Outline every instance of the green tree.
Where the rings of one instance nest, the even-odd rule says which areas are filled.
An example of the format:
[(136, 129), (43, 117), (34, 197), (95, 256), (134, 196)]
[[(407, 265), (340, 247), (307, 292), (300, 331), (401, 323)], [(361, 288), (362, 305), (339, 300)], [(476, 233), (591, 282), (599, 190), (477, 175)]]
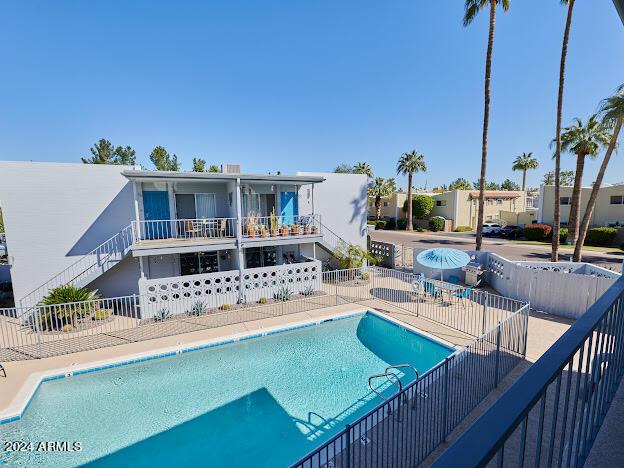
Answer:
[(345, 173), (350, 174), (354, 172), (354, 170), (352, 166), (345, 163), (341, 163), (334, 169), (334, 173)]
[(344, 243), (335, 249), (333, 253), (339, 264), (341, 269), (347, 269), (360, 268), (364, 266), (367, 261), (370, 264), (374, 265), (380, 262), (380, 259), (376, 257), (360, 246), (350, 243)]
[(208, 171), (210, 173), (217, 173), (221, 172), (218, 166), (213, 164), (209, 166)]
[[(408, 175), (408, 188), (407, 192), (408, 200), (412, 200), (412, 184), (413, 174), (419, 172), (426, 172), (427, 169), (424, 155), (412, 150), (413, 151), (404, 153), (399, 159), (397, 165), (397, 174)], [(408, 203), (407, 222), (406, 230), (413, 230), (413, 222), (412, 205)]]
[(480, 175), (479, 202), (476, 241), (476, 250), (481, 250), (483, 233), (485, 189), (486, 179), (487, 153), (489, 121), (490, 105), (490, 87), (492, 56), (495, 32), (496, 8), (500, 4), (502, 7), (503, 11), (508, 11), (510, 4), (510, 0), (466, 0), (465, 5), (464, 26), (469, 26), (479, 12), (489, 6), (489, 23), (488, 42), (486, 54), (484, 90), (484, 110), (482, 140), (481, 171)]
[(163, 146), (156, 146), (149, 156), (151, 161), (154, 165), (155, 169), (161, 171), (180, 171), (180, 166), (176, 155), (171, 156), (166, 150)]
[(124, 147), (119, 146), (115, 148), (114, 155), (114, 164), (127, 165), (136, 165), (136, 152), (132, 147), (128, 146)]
[(575, 0), (561, 0), (561, 4), (568, 6), (562, 45), (560, 62), (558, 96), (556, 118), (555, 155), (555, 170), (553, 175), (555, 188), (554, 199), (554, 212), (552, 238), (551, 261), (555, 262), (558, 261), (558, 251), (560, 243), (560, 198), (561, 176), (561, 157), (562, 143), (561, 138), (562, 118), (563, 100), (565, 77), (565, 69), (567, 56), (567, 52), (571, 26), (573, 11)]
[[(561, 186), (572, 186), (574, 179), (574, 171), (561, 171), (560, 173), (559, 182)], [(555, 178), (554, 171), (548, 171), (543, 177), (542, 183), (545, 185), (555, 185)]]
[(0, 233), (4, 233), (5, 231), (4, 223), (3, 218), (2, 210), (0, 208)]
[(368, 178), (372, 178), (373, 176), (373, 172), (371, 167), (368, 163), (364, 162), (357, 162), (353, 167), (352, 172), (358, 174), (365, 174)]
[(505, 191), (518, 191), (520, 190), (520, 186), (515, 182), (509, 179), (505, 179), (501, 185), (500, 188)]
[(619, 134), (624, 120), (624, 84), (622, 84), (613, 95), (603, 101), (600, 107), (600, 113), (602, 117), (604, 126), (613, 129), (610, 141), (595, 181), (593, 185), (589, 200), (581, 223), (577, 240), (573, 256), (573, 261), (580, 262), (582, 255), (582, 249), (601, 185), (608, 165), (611, 157), (617, 146)]
[(94, 146), (90, 148), (91, 156), (86, 158), (80, 158), (84, 164), (115, 164), (114, 159), (115, 148), (109, 140), (105, 139), (100, 139)]
[(516, 157), (512, 166), (512, 171), (522, 171), (522, 191), (526, 190), (526, 176), (527, 170), (536, 169), (539, 165), (538, 161), (533, 156), (533, 152), (527, 153), (522, 153), (522, 155)]
[(205, 172), (205, 169), (206, 161), (200, 158), (193, 158), (192, 163), (193, 164), (192, 171), (195, 172)]
[(385, 197), (390, 195), (396, 191), (396, 184), (395, 179), (391, 178), (387, 179), (381, 177), (377, 177), (369, 183), (368, 190), (368, 196), (375, 198), (374, 204), (376, 211), (376, 217), (378, 220), (381, 216), (381, 198)]
[(449, 184), (448, 189), (449, 191), (458, 190), (468, 190), (473, 189), (471, 185), (466, 179), (462, 178), (458, 178), (453, 181)]
[[(413, 216), (417, 219), (426, 219), (429, 217), (430, 213), (434, 206), (434, 201), (432, 197), (425, 195), (415, 195), (412, 200), (412, 208)], [(403, 213), (408, 211), (408, 200), (406, 199), (403, 205), (402, 209)]]
[[(571, 153), (576, 155), (576, 166), (570, 211), (568, 222), (568, 233), (567, 242), (571, 244), (576, 243), (579, 230), (580, 206), (580, 200), (582, 185), (582, 179), (586, 157), (596, 158), (601, 148), (608, 145), (611, 139), (609, 129), (598, 119), (597, 115), (592, 115), (584, 125), (581, 119), (576, 118), (571, 126), (564, 128), (561, 137), (561, 147), (562, 151)], [(555, 204), (559, 204), (559, 200), (555, 200)]]

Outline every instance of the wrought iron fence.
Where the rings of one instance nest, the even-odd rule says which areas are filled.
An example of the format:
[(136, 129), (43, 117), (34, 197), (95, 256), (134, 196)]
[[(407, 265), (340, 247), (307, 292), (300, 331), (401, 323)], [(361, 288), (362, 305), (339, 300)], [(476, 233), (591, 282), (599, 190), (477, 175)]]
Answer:
[(624, 374), (624, 278), (621, 278), (543, 355), (462, 437), (445, 452), (435, 465), (439, 467), (455, 467), (459, 461), (466, 466), (484, 466), (491, 463), (500, 466), (583, 466)]

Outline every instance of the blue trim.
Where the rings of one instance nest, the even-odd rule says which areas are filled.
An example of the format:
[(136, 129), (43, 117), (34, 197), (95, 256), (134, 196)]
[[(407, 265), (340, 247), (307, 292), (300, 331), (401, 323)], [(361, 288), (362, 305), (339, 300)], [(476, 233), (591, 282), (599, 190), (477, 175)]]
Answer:
[(139, 363), (207, 349), (282, 333), (317, 326), (321, 326), (328, 323), (335, 322), (369, 314), (390, 323), (395, 326), (429, 341), (445, 347), (451, 351), (455, 351), (455, 349), (421, 334), (414, 330), (404, 327), (389, 319), (372, 311), (368, 310), (354, 313), (342, 316), (326, 319), (319, 322), (313, 322), (289, 327), (264, 333), (257, 333), (236, 339), (231, 339), (183, 349), (179, 351), (173, 351), (135, 359), (130, 359), (126, 361), (118, 362), (72, 372), (68, 375), (64, 374), (53, 375), (42, 378), (29, 398), (27, 404), (19, 415), (9, 417), (4, 419), (0, 419), (0, 425), (21, 419), (38, 391), (41, 383), (76, 376)]

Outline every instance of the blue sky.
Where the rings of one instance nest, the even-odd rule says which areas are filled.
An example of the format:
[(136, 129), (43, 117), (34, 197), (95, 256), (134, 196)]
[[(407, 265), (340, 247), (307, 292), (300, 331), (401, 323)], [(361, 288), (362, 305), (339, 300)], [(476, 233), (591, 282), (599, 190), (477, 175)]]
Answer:
[[(379, 176), (394, 176), (396, 161), (402, 152), (415, 148), (426, 155), (429, 171), (415, 179), (416, 186), (443, 184), (457, 177), (477, 180), (480, 162), (484, 57), (487, 31), (487, 13), (466, 29), (462, 25), (463, 1), (390, 0), (314, 0), (234, 0), (216, 2), (97, 1), (13, 2), (5, 4), (1, 15), (2, 107), (0, 114), (0, 160), (78, 161), (99, 138), (106, 137), (117, 145), (131, 145), (137, 150), (139, 162), (149, 167), (148, 153), (158, 144), (177, 154), (187, 170), (196, 155), (212, 163), (239, 162), (247, 172), (331, 171), (339, 162), (368, 161)], [(520, 175), (509, 171), (514, 156), (532, 150), (542, 166), (529, 175), (529, 185), (537, 185), (543, 173), (553, 168), (549, 143), (554, 133), (558, 68), (565, 11), (558, 0), (513, 0), (510, 12), (498, 16), (494, 59), (488, 178), (499, 182), (509, 176), (520, 182)], [(586, 118), (602, 99), (624, 80), (624, 28), (610, 0), (577, 0), (569, 53), (564, 123), (576, 116)], [(623, 150), (610, 165), (606, 182), (624, 181)], [(588, 163), (585, 183), (590, 182), (599, 165)], [(564, 168), (573, 168), (573, 156), (565, 155)]]

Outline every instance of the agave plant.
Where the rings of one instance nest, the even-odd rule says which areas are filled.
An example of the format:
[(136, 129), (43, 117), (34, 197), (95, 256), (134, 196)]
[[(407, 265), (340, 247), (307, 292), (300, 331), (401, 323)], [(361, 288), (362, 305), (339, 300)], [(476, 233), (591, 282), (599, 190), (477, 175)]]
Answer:
[(193, 316), (197, 316), (201, 315), (206, 308), (206, 304), (202, 301), (196, 301), (188, 312), (189, 315)]
[(290, 288), (286, 286), (281, 286), (274, 294), (274, 298), (275, 300), (285, 302), (290, 300), (293, 294), (293, 292)]
[(300, 294), (304, 296), (310, 296), (314, 294), (315, 293), (315, 289), (310, 285), (308, 286), (302, 290)]
[(154, 321), (159, 322), (165, 321), (171, 318), (171, 312), (166, 308), (161, 308), (155, 313), (154, 318), (153, 316)]

